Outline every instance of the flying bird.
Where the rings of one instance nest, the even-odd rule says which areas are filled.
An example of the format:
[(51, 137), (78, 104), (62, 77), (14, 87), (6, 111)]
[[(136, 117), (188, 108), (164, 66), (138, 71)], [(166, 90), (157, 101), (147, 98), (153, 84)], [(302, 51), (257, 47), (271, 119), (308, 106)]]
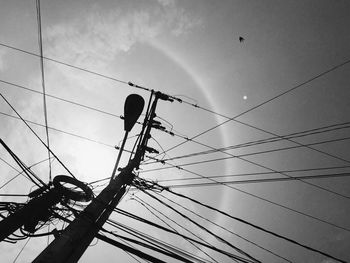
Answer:
[(245, 39), (241, 36), (239, 38), (239, 42), (242, 42), (240, 43), (244, 42)]

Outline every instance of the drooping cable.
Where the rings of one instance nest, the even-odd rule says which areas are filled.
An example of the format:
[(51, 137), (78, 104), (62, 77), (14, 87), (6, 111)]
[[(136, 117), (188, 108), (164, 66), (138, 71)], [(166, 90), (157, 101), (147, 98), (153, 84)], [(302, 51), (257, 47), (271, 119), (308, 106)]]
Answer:
[(274, 236), (299, 246), (303, 248), (317, 253), (327, 257), (343, 263), (347, 262), (343, 260), (324, 252), (306, 245), (302, 244), (299, 242), (284, 236), (271, 231), (242, 219), (231, 215), (217, 208), (215, 208), (196, 200), (192, 198), (179, 193), (173, 191), (169, 189), (163, 189), (170, 193), (174, 195), (178, 196), (191, 201), (195, 203), (211, 210), (219, 213), (227, 217), (247, 225)]
[[(129, 234), (142, 240), (144, 241), (141, 241), (117, 234), (113, 231), (109, 231), (103, 228), (102, 231), (110, 234), (116, 237), (121, 239), (135, 244), (152, 250), (154, 251), (181, 261), (182, 262), (193, 263), (193, 262), (185, 257), (186, 253), (178, 251), (172, 251), (173, 248), (170, 248), (165, 242), (157, 241), (156, 239), (141, 233), (138, 231), (132, 229), (116, 222), (114, 222), (114, 227), (124, 231)], [(111, 222), (106, 222), (109, 223)]]
[[(10, 155), (18, 165), (21, 169), (26, 175), (28, 179), (29, 179), (35, 184), (39, 187), (43, 186), (47, 187), (47, 186), (31, 169), (25, 165), (25, 164), (9, 147), (2, 139), (0, 139), (0, 143)], [(38, 181), (36, 181), (32, 178), (34, 178)]]
[[(43, 93), (43, 100), (44, 118), (45, 122), (46, 140), (47, 145), (48, 149), (50, 149), (50, 144), (49, 135), (48, 124), (46, 95), (45, 80), (45, 73), (44, 64), (43, 53), (42, 34), (42, 30), (41, 23), (42, 25), (41, 15), (40, 0), (36, 0), (37, 21), (38, 31), (38, 41), (39, 47), (40, 61), (41, 77), (41, 81)], [(51, 162), (49, 160), (49, 181), (51, 182), (52, 180), (52, 171)], [(51, 158), (50, 154), (51, 155), (49, 150), (48, 151), (48, 159), (50, 160)]]
[[(211, 246), (199, 241), (172, 230), (168, 228), (162, 226), (146, 219), (130, 213), (124, 210), (116, 208), (114, 211), (120, 214), (128, 217), (141, 222), (152, 226), (167, 232), (178, 236), (183, 237), (202, 246), (210, 249), (222, 254), (238, 260), (246, 260), (243, 262), (247, 262), (247, 260), (226, 251), (220, 249), (214, 246)], [(248, 262), (252, 262), (249, 259)]]
[[(161, 221), (166, 225), (173, 230), (177, 232), (175, 228), (174, 228), (163, 219), (154, 213), (153, 211), (155, 211), (159, 214), (160, 214), (168, 220), (172, 222), (179, 227), (187, 232), (191, 234), (200, 240), (208, 244), (205, 240), (190, 230), (181, 225), (174, 220), (164, 214), (153, 206), (141, 199), (135, 195), (131, 198), (131, 200), (135, 200), (137, 202), (141, 205), (154, 216)], [(215, 262), (218, 263), (215, 259), (203, 250), (198, 246), (189, 240), (184, 239), (188, 242), (193, 246), (204, 254), (209, 258)]]
[[(347, 228), (328, 221), (309, 214), (289, 207), (285, 205), (279, 203), (262, 197), (252, 193), (233, 186), (225, 183), (226, 182), (221, 182), (214, 179), (216, 177), (207, 177), (203, 175), (189, 170), (185, 168), (179, 167), (178, 168), (178, 169), (197, 176), (201, 178), (202, 179), (206, 179), (213, 182), (223, 186), (231, 189), (260, 200), (279, 207), (292, 212), (312, 219), (323, 223), (343, 230), (350, 232), (350, 229)], [(275, 171), (272, 173), (279, 173), (280, 175), (280, 172)], [(165, 188), (163, 187), (165, 186), (160, 186), (161, 187)], [(293, 177), (288, 176), (291, 178)], [(155, 184), (154, 181), (153, 184)]]
[(96, 237), (99, 239), (112, 245), (120, 248), (127, 252), (135, 255), (150, 262), (159, 263), (166, 263), (166, 262), (143, 252), (139, 250), (134, 248), (129, 245), (122, 244), (122, 243), (115, 240), (107, 237), (101, 234), (97, 233)]
[(193, 210), (189, 209), (182, 205), (169, 198), (168, 198), (160, 193), (157, 193), (158, 195), (170, 202), (193, 214), (202, 219), (214, 225), (241, 239), (265, 251), (287, 262), (291, 262), (291, 261), (284, 257), (252, 241), (247, 239), (240, 235), (236, 233), (235, 233), (227, 228), (220, 225), (204, 217), (198, 213), (194, 212)]
[[(229, 159), (236, 158), (243, 161), (258, 167), (263, 168), (270, 171), (275, 172), (277, 173), (278, 171), (269, 167), (250, 160), (239, 155), (235, 155), (224, 151), (221, 152), (229, 156), (231, 156), (224, 159)], [(302, 179), (295, 179), (304, 184), (305, 184), (309, 185), (313, 187), (340, 197), (349, 199), (349, 197), (329, 189), (310, 182)], [(217, 150), (215, 148), (203, 143), (199, 143), (202, 145), (213, 150)], [(183, 171), (185, 169), (181, 166), (177, 166), (171, 165), (169, 166), (179, 168)], [(283, 173), (279, 173), (282, 175), (286, 177), (293, 178), (287, 174)], [(205, 178), (207, 179), (214, 182), (219, 183), (221, 182), (215, 181), (216, 180)], [(158, 170), (165, 169), (163, 168), (158, 168)], [(298, 147), (299, 146), (294, 146), (294, 148)], [(202, 176), (200, 176), (204, 178), (206, 177)], [(223, 184), (224, 186), (224, 183), (220, 183)], [(206, 161), (201, 161), (204, 162)], [(148, 172), (150, 171), (149, 169)]]
[(149, 192), (143, 190), (143, 194), (144, 193), (149, 196), (153, 199), (157, 201), (163, 205), (167, 207), (195, 225), (204, 231), (208, 233), (214, 237), (221, 242), (227, 245), (241, 254), (247, 257), (255, 262), (262, 262), (247, 253), (241, 249), (233, 245), (229, 242), (223, 238), (218, 235), (214, 233), (210, 230), (199, 224), (189, 217), (168, 204), (164, 202)]
[(4, 96), (1, 92), (0, 95), (3, 99), (10, 107), (23, 122), (30, 130), (35, 136), (43, 145), (55, 158), (62, 166), (72, 177), (76, 179), (76, 178), (73, 174), (53, 152), (45, 143), (39, 136), (30, 126), (16, 110), (12, 105)]
[(25, 248), (29, 242), (30, 240), (30, 239), (29, 237), (19, 252), (16, 256), (13, 262), (14, 263), (15, 263)]
[[(341, 138), (317, 142), (306, 144), (302, 146), (299, 145), (268, 150), (250, 153), (232, 156), (230, 157), (224, 157), (206, 160), (182, 164), (178, 164), (177, 167), (182, 167), (192, 165), (204, 164), (206, 163), (219, 161), (226, 160), (234, 158), (239, 158), (256, 155), (270, 153), (274, 152), (294, 149), (302, 147), (306, 145), (318, 145), (333, 142), (337, 142), (350, 139), (350, 137), (344, 137), (346, 138)], [(293, 180), (297, 180), (328, 192), (347, 199), (350, 199), (350, 197), (348, 196), (318, 185), (305, 181), (304, 181), (302, 177), (292, 177), (283, 173), (279, 172), (281, 174), (287, 176), (286, 178)], [(172, 166), (167, 167), (157, 168), (149, 170), (145, 170), (142, 172), (148, 172), (158, 170), (162, 170), (171, 168), (175, 168)], [(271, 171), (275, 172), (275, 171), (271, 169)]]
[[(135, 239), (131, 239), (121, 235), (119, 235), (113, 232), (103, 228), (100, 227), (102, 226), (98, 226), (102, 231), (110, 234), (120, 239), (145, 247), (174, 258), (180, 259), (184, 262), (192, 263), (192, 261), (189, 261), (179, 255), (172, 252), (165, 248), (161, 248), (159, 245), (160, 243), (157, 244), (152, 242), (150, 239), (145, 238), (146, 234), (145, 233), (143, 238), (141, 233), (141, 232), (138, 232), (138, 234), (134, 231), (132, 231), (132, 228), (125, 225), (121, 224), (118, 222), (111, 219), (108, 219), (106, 223), (117, 228), (122, 230), (132, 235), (136, 236), (139, 234), (141, 234), (141, 236), (137, 236), (142, 239), (143, 239), (144, 242), (138, 241)], [(65, 221), (69, 222), (71, 221), (61, 216), (56, 214), (58, 217)], [(100, 238), (100, 234), (97, 234), (96, 237)], [(69, 207), (72, 211), (74, 209), (70, 207)], [(154, 261), (157, 262), (164, 262), (162, 261)], [(126, 250), (129, 251), (130, 253), (130, 250)]]

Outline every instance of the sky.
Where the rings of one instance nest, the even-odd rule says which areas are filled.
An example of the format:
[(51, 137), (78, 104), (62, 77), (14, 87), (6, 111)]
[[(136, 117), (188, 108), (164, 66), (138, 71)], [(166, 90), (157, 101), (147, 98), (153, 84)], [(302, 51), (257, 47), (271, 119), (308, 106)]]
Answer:
[[(343, 260), (350, 261), (349, 247), (350, 241), (350, 181), (349, 177), (350, 149), (348, 124), (350, 113), (350, 62), (349, 1), (310, 0), (306, 1), (167, 0), (91, 1), (87, 0), (59, 1), (41, 1), (42, 44), (44, 57), (44, 71), (50, 148), (79, 180), (87, 183), (110, 177), (118, 152), (113, 146), (120, 145), (124, 135), (123, 122), (118, 116), (123, 115), (124, 100), (131, 93), (140, 94), (148, 104), (150, 92), (128, 86), (129, 82), (182, 99), (182, 103), (160, 101), (156, 111), (159, 121), (176, 136), (153, 130), (149, 146), (167, 154), (158, 156), (172, 165), (147, 162), (140, 166), (140, 177), (156, 181), (165, 186), (173, 186), (173, 190), (201, 201), (237, 217)], [(0, 2), (0, 92), (30, 124), (42, 140), (46, 142), (44, 124), (43, 89), (39, 53), (36, 1), (13, 0)], [(336, 261), (272, 236), (172, 195), (163, 193), (168, 197), (232, 232), (227, 232), (199, 218), (198, 222), (261, 261), (272, 263), (283, 262), (332, 263)], [(1, 139), (29, 166), (49, 158), (47, 151), (22, 121), (9, 116), (17, 116), (2, 98), (0, 103)], [(139, 198), (184, 225), (215, 246), (233, 252), (230, 248), (140, 192), (131, 189), (118, 206), (160, 224), (164, 224), (134, 199)], [(3, 148), (0, 153), (0, 194), (27, 194), (34, 189), (32, 183), (21, 175), (6, 185), (18, 172), (18, 167)], [(45, 237), (20, 241), (15, 244), (1, 242), (0, 247), (3, 262), (27, 262), (33, 260), (52, 240)], [(111, 262), (118, 259), (122, 262), (138, 262), (122, 250), (95, 239), (79, 262)], [(113, 213), (111, 218), (148, 233), (162, 240), (182, 247), (210, 261), (206, 255), (177, 237), (152, 229)], [(243, 144), (308, 131), (308, 135), (245, 147), (236, 147)], [(44, 182), (49, 182), (49, 164), (45, 161), (32, 168)], [(279, 181), (231, 182), (235, 181), (327, 175), (323, 178)], [(141, 126), (135, 125), (126, 143), (126, 149), (131, 150)], [(52, 176), (68, 173), (56, 160), (52, 160)], [(27, 202), (27, 198), (1, 196), (1, 201)], [(182, 157), (186, 155), (231, 146), (231, 148), (207, 154)], [(207, 250), (218, 262), (233, 262), (228, 258)], [(126, 166), (128, 155), (124, 153), (120, 166)], [(102, 186), (93, 189), (97, 194)], [(174, 222), (166, 220), (175, 228)]]

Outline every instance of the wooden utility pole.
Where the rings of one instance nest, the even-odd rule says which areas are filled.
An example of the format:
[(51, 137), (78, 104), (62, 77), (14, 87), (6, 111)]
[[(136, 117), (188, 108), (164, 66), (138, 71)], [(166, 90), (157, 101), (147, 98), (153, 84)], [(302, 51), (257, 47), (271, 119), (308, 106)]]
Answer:
[[(37, 263), (41, 263), (45, 262), (56, 263), (64, 263), (77, 262), (103, 225), (107, 220), (113, 210), (119, 202), (125, 192), (126, 186), (130, 184), (134, 178), (133, 170), (138, 167), (142, 159), (147, 148), (146, 144), (150, 136), (150, 132), (155, 115), (155, 111), (158, 99), (172, 100), (167, 96), (156, 91), (155, 97), (150, 110), (145, 120), (146, 128), (144, 134), (142, 129), (140, 142), (134, 157), (125, 168), (124, 167), (116, 178), (113, 172), (109, 185), (98, 195), (54, 241), (32, 262)], [(129, 132), (137, 120), (142, 111), (136, 109), (139, 113), (132, 112), (133, 107), (139, 107), (136, 105), (132, 105), (129, 100), (129, 105), (125, 104), (124, 111), (125, 115), (128, 110), (131, 112), (128, 116), (124, 116), (125, 120), (125, 132)]]
[(0, 242), (5, 239), (14, 232), (21, 227), (24, 226), (30, 230), (36, 225), (35, 221), (35, 217), (39, 219), (41, 215), (47, 213), (48, 208), (56, 204), (61, 200), (62, 194), (59, 193), (53, 189), (52, 190), (38, 198), (34, 198), (25, 205), (17, 210), (12, 214), (0, 221)]

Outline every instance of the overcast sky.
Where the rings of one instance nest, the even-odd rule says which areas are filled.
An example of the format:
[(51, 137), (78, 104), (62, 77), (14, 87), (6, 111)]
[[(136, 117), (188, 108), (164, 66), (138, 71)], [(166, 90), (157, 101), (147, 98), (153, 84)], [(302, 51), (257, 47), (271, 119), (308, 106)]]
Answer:
[[(350, 172), (349, 168), (333, 168), (350, 166), (349, 130), (342, 124), (350, 121), (350, 30), (350, 1), (272, 1), (198, 0), (90, 1), (86, 0), (60, 1), (41, 1), (43, 52), (45, 57), (91, 71), (87, 72), (48, 60), (44, 60), (46, 93), (48, 121), (50, 144), (55, 153), (81, 181), (90, 182), (110, 176), (118, 151), (112, 147), (119, 144), (123, 137), (123, 121), (119, 118), (79, 106), (80, 104), (119, 116), (123, 114), (124, 99), (131, 93), (138, 93), (147, 101), (151, 93), (128, 86), (128, 82), (176, 96), (185, 102), (160, 102), (156, 112), (160, 121), (178, 136), (174, 136), (154, 130), (149, 145), (161, 151), (183, 142), (183, 137), (191, 138), (207, 131), (195, 139), (167, 152), (166, 159), (218, 148), (335, 125), (340, 129), (283, 141), (193, 157), (173, 160), (171, 164), (183, 166), (188, 172), (160, 164), (144, 165), (140, 176), (158, 181), (200, 176), (217, 176), (292, 170), (328, 168), (323, 170), (266, 175), (227, 177), (216, 180), (237, 180), (344, 173)], [(332, 178), (173, 188), (177, 191), (219, 208), (233, 215), (346, 261), (350, 261), (349, 247), (350, 241), (350, 179), (345, 176)], [(37, 17), (35, 1), (12, 0), (0, 2), (0, 91), (24, 118), (44, 125), (43, 96), (15, 85), (42, 92), (39, 58), (12, 48), (39, 54)], [(176, 199), (199, 213), (245, 238), (293, 262), (326, 263), (336, 262), (325, 257), (262, 233), (240, 223), (202, 209), (197, 205)], [(47, 151), (21, 121), (3, 114), (16, 115), (2, 99), (0, 103), (1, 119), (0, 136), (28, 166), (48, 158)], [(99, 241), (96, 245), (88, 248), (80, 262), (112, 262), (118, 258), (123, 262), (137, 262), (123, 251)], [(270, 263), (286, 261), (233, 235), (198, 221), (261, 261)], [(27, 262), (35, 258), (47, 244), (47, 238), (32, 238), (15, 262)], [(27, 194), (34, 186), (22, 176), (0, 189), (3, 194)], [(5, 262), (12, 262), (26, 242), (22, 241), (16, 244), (0, 243), (1, 255)], [(147, 210), (127, 195), (119, 206), (157, 222)], [(205, 256), (181, 241), (166, 234), (151, 230), (155, 236), (168, 242), (185, 247), (204, 258)], [(0, 186), (18, 173), (2, 160)], [(287, 147), (330, 141), (336, 141), (280, 151), (234, 158), (234, 156)], [(32, 168), (46, 183), (49, 179), (48, 161)], [(175, 216), (165, 208), (140, 193), (135, 194), (169, 215)], [(161, 182), (163, 185), (213, 182), (209, 180), (188, 180), (182, 181)], [(55, 160), (52, 164), (52, 175), (68, 174)], [(192, 230), (207, 238), (208, 242), (229, 250), (217, 241), (190, 226)], [(46, 141), (45, 128), (32, 124), (33, 129)], [(5, 150), (1, 150), (1, 158), (17, 168)], [(113, 215), (115, 219), (137, 228), (132, 221)], [(26, 198), (1, 198), (1, 200), (24, 202)], [(232, 158), (197, 164), (190, 163), (227, 157)], [(232, 262), (227, 258), (212, 254), (220, 262)], [(126, 149), (131, 150), (135, 137), (127, 141)], [(140, 129), (137, 125), (129, 137), (137, 135)], [(167, 167), (157, 171), (146, 170)], [(65, 102), (52, 96), (76, 103)], [(126, 165), (126, 155), (121, 165)]]

